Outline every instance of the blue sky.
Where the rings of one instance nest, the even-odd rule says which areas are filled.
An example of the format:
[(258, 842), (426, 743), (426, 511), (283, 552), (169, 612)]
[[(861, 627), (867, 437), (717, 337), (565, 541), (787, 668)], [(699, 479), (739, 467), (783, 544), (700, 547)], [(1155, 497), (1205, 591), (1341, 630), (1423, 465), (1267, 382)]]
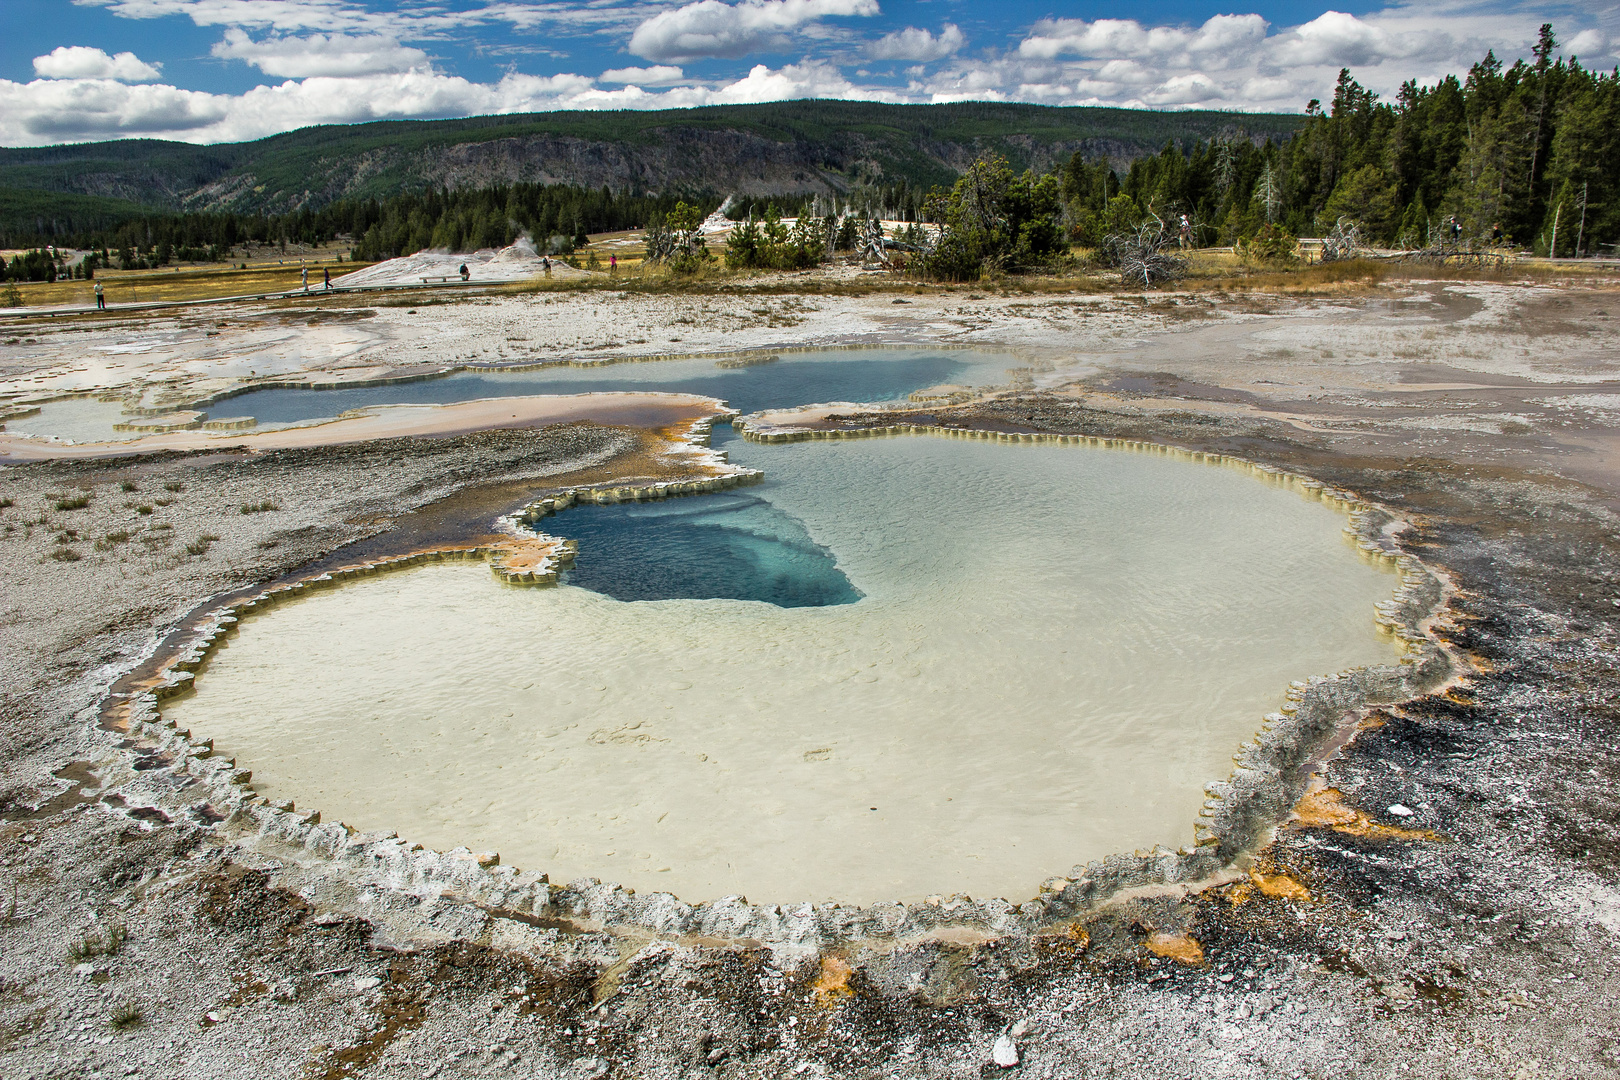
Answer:
[(1433, 0), (1427, 3), (1229, 4), (1176, 0), (1150, 6), (1103, 2), (920, 0), (149, 0), (0, 0), (0, 146), (34, 145), (122, 137), (161, 137), (201, 143), (250, 139), (313, 124), (561, 109), (660, 108), (820, 96), (894, 101), (1015, 100), (1049, 104), (1299, 111), (1310, 97), (1326, 97), (1339, 67), (1350, 66), (1363, 83), (1387, 95), (1408, 77), (1428, 82), (1465, 68), (1489, 47), (1508, 60), (1526, 54), (1540, 22), (1553, 21), (1565, 48), (1591, 66), (1613, 67), (1620, 44), (1620, 0), (1529, 5), (1511, 0)]

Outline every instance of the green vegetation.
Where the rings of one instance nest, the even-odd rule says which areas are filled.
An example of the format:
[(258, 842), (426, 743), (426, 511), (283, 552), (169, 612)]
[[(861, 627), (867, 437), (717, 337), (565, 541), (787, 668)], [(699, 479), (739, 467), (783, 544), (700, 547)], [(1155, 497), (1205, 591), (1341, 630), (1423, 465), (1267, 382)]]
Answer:
[(1342, 70), (1328, 111), (1311, 102), (1303, 126), (1284, 143), (1221, 136), (1186, 148), (1171, 145), (1155, 156), (1136, 161), (1122, 179), (1106, 162), (1090, 164), (1079, 154), (1062, 170), (1073, 240), (1094, 246), (1153, 211), (1175, 227), (1184, 213), (1196, 243), (1241, 243), (1270, 258), (1291, 247), (1293, 235), (1326, 235), (1342, 217), (1356, 223), (1367, 242), (1411, 248), (1467, 243), (1510, 243), (1565, 256), (1615, 247), (1620, 233), (1620, 73), (1588, 72), (1574, 59), (1555, 59), (1556, 40), (1550, 25), (1543, 27), (1533, 61), (1506, 68), (1490, 53), (1461, 80), (1449, 76), (1432, 87), (1405, 84), (1394, 103), (1382, 102)]
[(99, 956), (118, 954), (127, 939), (127, 929), (121, 921), (114, 919), (103, 924), (92, 925), (76, 937), (69, 945), (68, 960), (75, 963), (87, 961)]
[[(526, 232), (543, 252), (568, 253), (589, 242), (586, 234), (642, 228), (686, 204), (672, 196), (647, 196), (562, 185), (518, 184), (488, 188), (398, 195), (381, 202), (338, 203), (314, 215), (296, 215), (294, 237), (325, 240), (340, 231), (356, 238), (354, 257), (367, 262), (434, 247), (457, 251), (506, 246)], [(717, 198), (706, 201), (698, 219), (719, 203)]]
[[(565, 185), (515, 184), (487, 188), (400, 194), (384, 200), (340, 201), (320, 209), (275, 216), (216, 213), (146, 215), (105, 229), (54, 235), (53, 242), (64, 248), (90, 249), (90, 255), (70, 268), (62, 265), (50, 250), (38, 249), (14, 257), (4, 273), (9, 280), (49, 282), (70, 277), (93, 277), (96, 268), (151, 269), (177, 261), (224, 262), (243, 245), (319, 244), (350, 237), (353, 259), (370, 262), (432, 247), (459, 250), (506, 246), (527, 232), (542, 250), (566, 253), (587, 242), (586, 233), (640, 228), (671, 210), (680, 202), (675, 197), (620, 194)], [(0, 231), (0, 243), (38, 242), (38, 235), (8, 237)], [(716, 207), (718, 198), (701, 201), (704, 214)]]
[(1022, 271), (1049, 264), (1068, 248), (1059, 225), (1060, 204), (1058, 180), (1054, 175), (1038, 176), (1031, 170), (1016, 176), (1005, 158), (988, 154), (973, 162), (948, 194), (935, 194), (924, 207), (924, 216), (943, 226), (938, 242), (922, 259), (920, 268), (931, 277), (957, 281), (970, 280), (998, 270)]
[(243, 515), (275, 511), (279, 510), (279, 506), (275, 503), (267, 500), (256, 504), (248, 503), (241, 504), (240, 513)]
[(726, 267), (733, 269), (773, 269), (790, 270), (807, 268), (822, 262), (829, 248), (834, 220), (814, 216), (802, 210), (791, 228), (783, 224), (780, 212), (775, 204), (766, 206), (763, 221), (756, 221), (750, 213), (743, 223), (734, 228), (728, 240), (725, 256)]
[[(647, 229), (645, 239), (646, 258), (649, 262), (661, 264), (680, 274), (695, 273), (708, 265), (711, 257), (707, 250), (706, 239), (699, 230), (703, 215), (700, 209), (682, 201), (661, 218), (655, 217)], [(600, 269), (596, 253), (592, 252), (590, 270)]]
[(135, 1003), (125, 1002), (114, 1006), (109, 1015), (108, 1022), (109, 1026), (118, 1031), (126, 1031), (140, 1026), (144, 1021), (142, 1009)]
[(152, 216), (153, 208), (122, 199), (72, 193), (59, 190), (42, 190), (19, 187), (0, 187), (0, 234), (15, 235), (30, 243), (44, 243), (57, 236), (82, 235), (106, 231), (128, 221)]

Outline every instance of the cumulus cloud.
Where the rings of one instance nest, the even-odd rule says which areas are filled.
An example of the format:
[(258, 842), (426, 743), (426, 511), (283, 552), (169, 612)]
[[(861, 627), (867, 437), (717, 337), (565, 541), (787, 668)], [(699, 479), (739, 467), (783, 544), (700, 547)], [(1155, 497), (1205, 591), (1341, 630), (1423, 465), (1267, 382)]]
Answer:
[(734, 5), (715, 0), (698, 0), (673, 10), (661, 12), (642, 22), (633, 32), (628, 48), (632, 54), (654, 61), (686, 62), (708, 58), (733, 58), (763, 50), (784, 48), (789, 42), (787, 32), (832, 16), (876, 16), (880, 9), (876, 0), (742, 0)]
[[(1448, 73), (1461, 72), (1491, 48), (1508, 60), (1527, 54), (1543, 14), (1519, 7), (1505, 9), (1491, 0), (1402, 0), (1359, 17), (1331, 10), (1296, 26), (1277, 28), (1256, 14), (1219, 15), (1197, 26), (1147, 25), (1132, 19), (1047, 19), (1034, 24), (1014, 52), (1001, 57), (961, 58), (912, 85), (912, 92), (959, 100), (967, 83), (1012, 88), (1020, 99), (1067, 105), (1298, 111), (1305, 100), (1329, 93), (1339, 67), (1350, 67), (1361, 84), (1388, 98), (1409, 78), (1428, 84)], [(1591, 43), (1612, 48), (1614, 43), (1593, 33)]]
[(1205, 103), (1217, 100), (1224, 96), (1224, 89), (1207, 75), (1197, 72), (1175, 76), (1164, 81), (1147, 93), (1144, 98), (1149, 104), (1182, 106)]
[(710, 104), (736, 104), (812, 98), (837, 98), (847, 100), (897, 100), (894, 93), (858, 87), (847, 80), (835, 66), (815, 63), (806, 63), (773, 70), (762, 64), (754, 66), (745, 78), (713, 92)]
[(51, 79), (110, 79), (122, 82), (148, 82), (159, 78), (161, 64), (151, 64), (141, 61), (131, 52), (122, 52), (112, 56), (98, 48), (74, 46), (54, 48), (49, 54), (33, 58), (33, 67), (36, 74)]
[(244, 30), (233, 28), (226, 31), (224, 39), (213, 46), (211, 54), (217, 58), (242, 60), (273, 76), (300, 78), (316, 76), (352, 76), (411, 70), (428, 64), (428, 55), (419, 49), (402, 45), (394, 38), (384, 35), (313, 35), (290, 37), (274, 36), (254, 41)]
[(1368, 66), (1392, 59), (1402, 59), (1422, 54), (1448, 54), (1454, 51), (1455, 43), (1449, 34), (1438, 30), (1398, 32), (1348, 14), (1331, 10), (1281, 36), (1274, 46), (1273, 59), (1283, 66), (1325, 65), (1330, 66)]
[(1103, 19), (1090, 22), (1080, 19), (1048, 19), (1037, 23), (1032, 34), (1019, 44), (1019, 54), (1026, 57), (1049, 59), (1064, 55), (1092, 58), (1130, 58), (1163, 57), (1182, 53), (1205, 54), (1225, 51), (1250, 49), (1265, 38), (1268, 23), (1258, 15), (1216, 15), (1197, 28), (1164, 26), (1147, 28), (1134, 20)]
[(677, 66), (663, 65), (655, 65), (648, 67), (632, 67), (612, 69), (603, 72), (600, 78), (600, 82), (643, 85), (665, 85), (682, 81), (684, 77), (683, 69)]
[(925, 62), (937, 61), (959, 52), (967, 42), (965, 36), (955, 24), (945, 24), (937, 37), (926, 29), (910, 27), (891, 33), (868, 45), (864, 51), (871, 59)]
[(108, 80), (36, 80), (26, 84), (0, 79), (0, 144), (17, 146), (103, 138), (158, 136), (199, 143), (242, 141), (311, 125), (580, 109), (673, 108), (820, 97), (859, 100), (901, 100), (897, 93), (856, 86), (832, 65), (810, 62), (773, 69), (759, 64), (738, 80), (714, 87), (678, 86), (657, 93), (634, 85), (602, 90), (591, 77), (569, 74), (542, 76), (511, 74), (494, 83), (477, 83), (425, 69), (347, 77), (315, 77), (256, 87), (240, 95), (216, 95), (159, 85), (131, 86)]
[(181, 90), (171, 86), (131, 85), (99, 79), (95, 80), (37, 80), (26, 85), (0, 79), (0, 140), (9, 145), (34, 145), (94, 138), (161, 135), (183, 137), (221, 123), (228, 114), (224, 104), (211, 94)]

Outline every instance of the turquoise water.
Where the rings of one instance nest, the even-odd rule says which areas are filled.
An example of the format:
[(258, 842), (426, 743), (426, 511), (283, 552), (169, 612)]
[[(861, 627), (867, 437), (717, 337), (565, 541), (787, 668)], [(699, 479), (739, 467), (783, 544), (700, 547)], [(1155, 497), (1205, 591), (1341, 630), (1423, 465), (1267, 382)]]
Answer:
[[(614, 392), (662, 392), (696, 394), (721, 399), (742, 413), (835, 401), (880, 402), (899, 400), (917, 390), (945, 384), (979, 386), (1004, 384), (1016, 360), (1004, 354), (947, 350), (885, 349), (786, 352), (773, 362), (742, 367), (721, 367), (716, 359), (650, 360), (583, 367), (561, 364), (520, 371), (465, 371), (430, 379), (337, 389), (269, 388), (249, 391), (197, 408), (206, 420), (253, 417), (259, 430), (330, 419), (349, 411), (379, 406), (448, 404), (479, 399)], [(36, 414), (4, 425), (11, 432), (78, 443), (134, 440), (140, 433), (113, 430), (115, 424), (130, 419), (120, 404), (78, 396), (44, 404)]]
[(803, 523), (772, 504), (764, 495), (749, 491), (647, 504), (577, 507), (552, 524), (581, 545), (573, 567), (563, 573), (561, 581), (626, 602), (680, 599), (732, 599), (761, 601), (786, 608), (854, 604), (860, 597), (827, 549), (813, 541)]
[(560, 366), (513, 372), (461, 372), (439, 379), (348, 389), (264, 389), (236, 396), (208, 406), (209, 418), (254, 416), (261, 425), (298, 423), (336, 416), (344, 411), (378, 405), (441, 404), (478, 399), (545, 394), (577, 394), (614, 391), (680, 392), (719, 398), (743, 413), (833, 401), (874, 402), (902, 399), (915, 390), (946, 383), (986, 384), (1004, 381), (1010, 358), (979, 353), (907, 350), (784, 353), (774, 362), (738, 368), (720, 368), (714, 359), (653, 361), (613, 364), (594, 369)]

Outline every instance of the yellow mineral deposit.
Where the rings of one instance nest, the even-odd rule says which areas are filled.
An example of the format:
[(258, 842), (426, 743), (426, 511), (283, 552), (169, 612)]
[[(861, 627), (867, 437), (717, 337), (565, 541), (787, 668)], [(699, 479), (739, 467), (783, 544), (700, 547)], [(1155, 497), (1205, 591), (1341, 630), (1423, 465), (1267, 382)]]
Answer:
[(1173, 960), (1187, 966), (1201, 966), (1204, 961), (1204, 954), (1200, 943), (1189, 934), (1172, 934), (1164, 932), (1155, 932), (1150, 934), (1144, 943), (1148, 951), (1159, 957)]
[(849, 963), (841, 957), (831, 954), (823, 956), (820, 972), (812, 984), (812, 994), (817, 1003), (826, 1006), (836, 1005), (840, 1000), (854, 996), (854, 991), (849, 984), (854, 971)]
[(1263, 894), (1271, 897), (1306, 902), (1311, 901), (1311, 895), (1308, 889), (1296, 879), (1284, 872), (1268, 873), (1257, 870), (1250, 870), (1249, 878), (1253, 885)]
[(1296, 824), (1308, 827), (1327, 827), (1351, 836), (1394, 839), (1439, 839), (1439, 835), (1427, 830), (1416, 830), (1386, 825), (1373, 821), (1365, 812), (1345, 804), (1343, 793), (1333, 787), (1325, 787), (1309, 792), (1294, 807), (1294, 820)]

